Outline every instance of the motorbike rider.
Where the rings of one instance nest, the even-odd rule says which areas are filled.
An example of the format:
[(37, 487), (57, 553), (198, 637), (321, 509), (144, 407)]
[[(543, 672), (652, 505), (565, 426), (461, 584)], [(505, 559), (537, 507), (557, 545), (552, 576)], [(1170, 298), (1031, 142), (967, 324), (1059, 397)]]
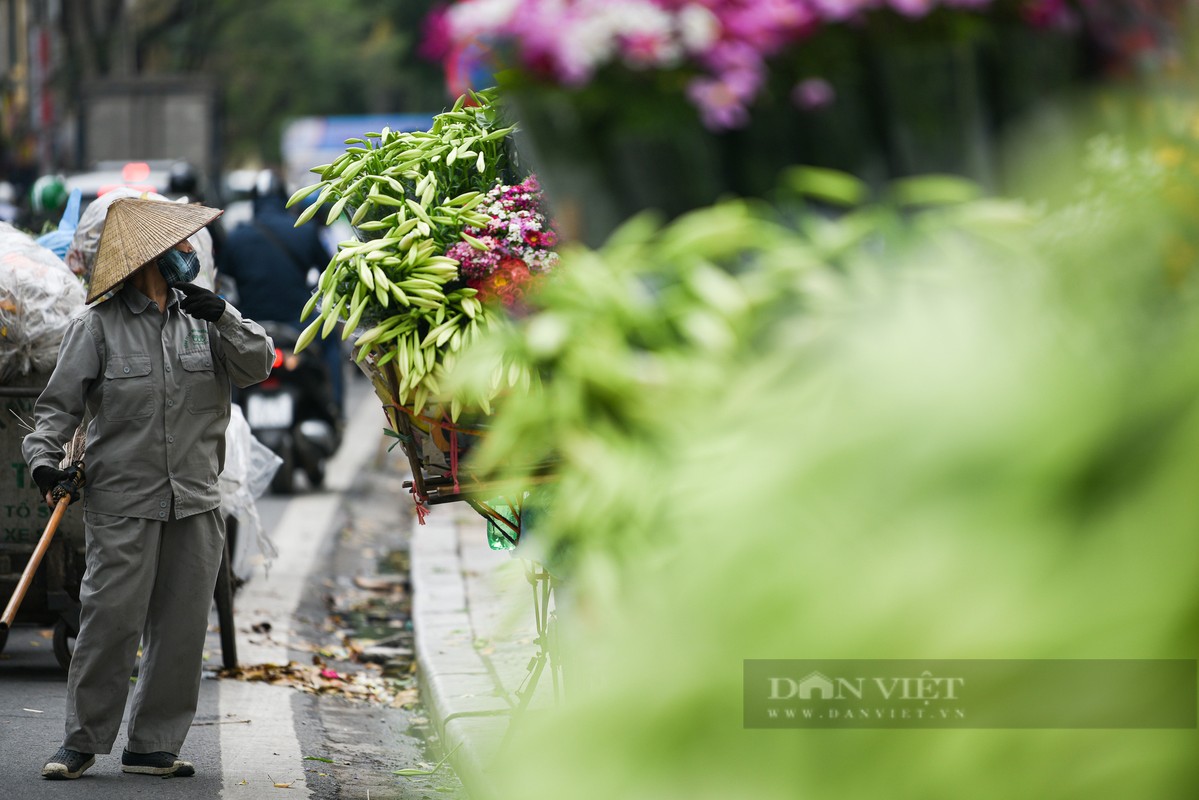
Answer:
[[(330, 258), (314, 225), (295, 228), (295, 217), (286, 208), (287, 195), (279, 176), (272, 170), (263, 170), (257, 175), (252, 196), (253, 220), (233, 229), (228, 235), (218, 266), (222, 279), (231, 279), (235, 284), (239, 307), (255, 320), (277, 322), (299, 328), (302, 309), (311, 296), (310, 273), (319, 274)], [(319, 405), (329, 409), (327, 421), (339, 428), (343, 419), (344, 359), (339, 337), (333, 336), (313, 344), (320, 353), (328, 371), (329, 386), (322, 384), (305, 388), (314, 392), (326, 392), (328, 396), (320, 400)]]
[(52, 223), (60, 217), (68, 201), (69, 193), (65, 177), (58, 174), (47, 174), (36, 178), (29, 190), (29, 218), (24, 226), (35, 232), (41, 232), (47, 223)]

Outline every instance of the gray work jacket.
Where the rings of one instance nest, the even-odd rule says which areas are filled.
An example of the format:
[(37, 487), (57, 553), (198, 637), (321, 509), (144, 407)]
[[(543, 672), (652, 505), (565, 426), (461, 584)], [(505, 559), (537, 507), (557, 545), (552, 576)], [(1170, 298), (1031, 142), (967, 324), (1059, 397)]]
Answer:
[(171, 289), (166, 312), (128, 282), (112, 299), (76, 312), (68, 324), (55, 369), (34, 407), (34, 430), (23, 439), (23, 454), (31, 470), (42, 465), (58, 467), (66, 445), (83, 419), (89, 419), (86, 430), (84, 511), (165, 521), (171, 508), (179, 518), (217, 508), (220, 502), (218, 477), (224, 465), (225, 433), (230, 414), (231, 382), (243, 388), (269, 376), (274, 356), (274, 344), (262, 328), (229, 305), (215, 324), (186, 315), (179, 306), (180, 292)]

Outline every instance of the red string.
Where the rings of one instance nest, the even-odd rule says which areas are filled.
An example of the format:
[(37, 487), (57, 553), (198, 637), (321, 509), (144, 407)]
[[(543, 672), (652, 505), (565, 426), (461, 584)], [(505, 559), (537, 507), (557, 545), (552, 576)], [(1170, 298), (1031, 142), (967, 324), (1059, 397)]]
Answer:
[(444, 413), (441, 419), (434, 419), (425, 415), (416, 413), (412, 410), (398, 404), (390, 403), (384, 406), (393, 408), (403, 412), (408, 416), (415, 420), (419, 420), (428, 424), (440, 426), (449, 430), (456, 431), (467, 435), (479, 437), (486, 435), (486, 430), (468, 428), (454, 424), (450, 419), (448, 414)]
[(427, 497), (418, 491), (414, 480), (409, 492), (413, 495), (418, 522), (422, 526), (426, 524), (426, 516), (430, 513), (430, 509), (427, 504)]

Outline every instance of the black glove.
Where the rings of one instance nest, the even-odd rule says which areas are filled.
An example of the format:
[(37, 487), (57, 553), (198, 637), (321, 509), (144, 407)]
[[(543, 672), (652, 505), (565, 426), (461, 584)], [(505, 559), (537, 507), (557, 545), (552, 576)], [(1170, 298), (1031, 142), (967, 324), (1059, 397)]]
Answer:
[(207, 289), (194, 284), (182, 283), (174, 286), (186, 295), (180, 302), (182, 310), (195, 318), (215, 323), (225, 311), (226, 301)]
[(71, 502), (79, 500), (79, 489), (84, 483), (84, 475), (82, 467), (73, 465), (65, 470), (43, 465), (36, 467), (33, 471), (33, 478), (43, 497), (47, 494), (51, 494), (55, 502), (63, 496), (70, 496)]

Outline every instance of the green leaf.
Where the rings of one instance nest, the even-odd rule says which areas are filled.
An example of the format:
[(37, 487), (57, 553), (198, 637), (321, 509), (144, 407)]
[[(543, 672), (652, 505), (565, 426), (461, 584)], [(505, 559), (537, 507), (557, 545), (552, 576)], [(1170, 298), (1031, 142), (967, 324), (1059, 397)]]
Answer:
[(324, 184), (324, 180), (301, 188), (294, 193), (287, 202), (285, 206), (289, 208), (297, 202), (307, 197), (313, 192)]
[(391, 452), (397, 445), (411, 441), (411, 438), (392, 430), (389, 428), (385, 428), (384, 433), (385, 435), (398, 440), (389, 446), (387, 452)]
[(446, 761), (460, 748), (462, 743), (461, 742), (443, 758), (431, 770), (409, 769), (404, 769), (393, 771), (393, 774), (406, 777), (421, 776), (427, 776), (435, 774)]
[(338, 199), (331, 208), (326, 218), (326, 225), (331, 225), (341, 214), (350, 197), (348, 194)]
[(972, 201), (982, 196), (982, 189), (972, 181), (952, 175), (929, 175), (896, 180), (892, 185), (891, 190), (894, 202), (901, 206), (924, 205), (922, 206), (950, 205)]
[(850, 207), (859, 205), (867, 199), (870, 190), (865, 182), (852, 175), (840, 171), (823, 168), (801, 166), (788, 169), (782, 179), (783, 185), (798, 194), (836, 205)]

